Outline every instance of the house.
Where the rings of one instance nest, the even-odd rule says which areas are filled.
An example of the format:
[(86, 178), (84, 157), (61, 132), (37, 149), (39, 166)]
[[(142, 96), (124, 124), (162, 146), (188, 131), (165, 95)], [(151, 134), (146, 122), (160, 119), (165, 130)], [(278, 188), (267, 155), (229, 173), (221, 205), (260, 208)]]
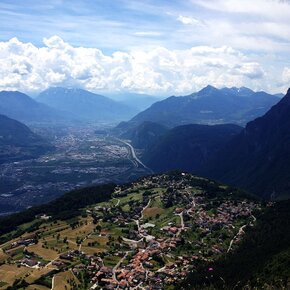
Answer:
[(61, 254), (60, 257), (62, 259), (72, 261), (73, 260), (73, 256), (69, 254)]
[(35, 267), (39, 264), (38, 261), (37, 261), (33, 259), (23, 259), (21, 262), (22, 265), (29, 267)]
[(60, 261), (54, 261), (53, 260), (52, 265), (58, 267), (56, 268), (61, 268), (66, 266), (66, 264), (64, 262)]

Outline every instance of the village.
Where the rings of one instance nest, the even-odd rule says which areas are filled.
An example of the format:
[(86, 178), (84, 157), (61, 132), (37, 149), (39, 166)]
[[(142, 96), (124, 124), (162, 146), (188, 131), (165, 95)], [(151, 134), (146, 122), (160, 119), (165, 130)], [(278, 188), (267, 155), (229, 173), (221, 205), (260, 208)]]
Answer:
[[(5, 249), (6, 254), (16, 247), (21, 247), (25, 253), (22, 259), (10, 261), (23, 267), (50, 269), (47, 273), (46, 278), (50, 275), (51, 283), (55, 283), (58, 274), (50, 271), (55, 270), (59, 273), (70, 270), (73, 277), (69, 281), (70, 289), (80, 289), (80, 282), (87, 287), (82, 289), (170, 289), (171, 285), (176, 285), (185, 279), (193, 268), (201, 261), (212, 261), (221, 255), (234, 250), (239, 243), (248, 227), (255, 223), (255, 212), (260, 210), (261, 205), (242, 196), (238, 197), (233, 195), (230, 189), (221, 186), (216, 183), (184, 173), (169, 175), (165, 174), (152, 176), (143, 178), (131, 184), (116, 187), (113, 197), (109, 202), (103, 202), (85, 209), (86, 218), (70, 226), (72, 231), (77, 231), (78, 235), (74, 241), (67, 226), (58, 225), (58, 230), (53, 232), (53, 237), (47, 233), (38, 231), (36, 235), (32, 233), (27, 239), (16, 240)], [(41, 245), (45, 249), (56, 252), (52, 260), (48, 261), (40, 258), (35, 244)], [(44, 215), (37, 218), (49, 223), (51, 217)], [(57, 243), (61, 244), (61, 248), (57, 249)]]

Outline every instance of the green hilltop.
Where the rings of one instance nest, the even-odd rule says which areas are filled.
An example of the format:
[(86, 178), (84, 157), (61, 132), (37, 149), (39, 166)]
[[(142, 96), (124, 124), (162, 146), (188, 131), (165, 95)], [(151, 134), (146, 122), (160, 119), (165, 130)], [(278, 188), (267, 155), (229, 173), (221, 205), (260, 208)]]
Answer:
[(35, 207), (9, 217), (0, 218), (1, 245), (0, 260), (0, 289), (113, 289), (118, 287), (122, 289), (138, 287), (161, 289), (180, 289), (181, 285), (195, 269), (214, 263), (236, 251), (243, 242), (244, 238), (256, 225), (256, 217), (265, 211), (265, 205), (243, 192), (210, 180), (179, 172), (173, 172), (166, 174), (149, 176), (126, 185), (118, 186), (111, 184), (82, 189), (69, 193), (46, 205)]

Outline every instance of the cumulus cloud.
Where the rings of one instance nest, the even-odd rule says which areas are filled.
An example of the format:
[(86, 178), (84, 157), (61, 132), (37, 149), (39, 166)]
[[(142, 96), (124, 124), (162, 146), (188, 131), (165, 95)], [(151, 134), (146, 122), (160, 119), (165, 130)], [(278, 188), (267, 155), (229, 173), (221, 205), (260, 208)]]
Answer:
[[(59, 86), (80, 87), (94, 91), (116, 91), (120, 90), (151, 93), (152, 94), (182, 94), (191, 92), (209, 84), (219, 87), (228, 86), (239, 86), (244, 85), (262, 88), (265, 75), (263, 67), (235, 49), (225, 46), (220, 47), (198, 46), (182, 50), (172, 50), (162, 47), (156, 47), (149, 50), (135, 49), (129, 52), (116, 51), (110, 56), (95, 48), (73, 47), (57, 36), (44, 39), (44, 46), (39, 48), (30, 43), (24, 43), (15, 38), (5, 42), (0, 42), (0, 89), (19, 90), (27, 92), (40, 91), (52, 86)], [(257, 85), (256, 80), (262, 81)]]
[(240, 64), (234, 67), (233, 73), (238, 74), (244, 75), (251, 79), (262, 79), (265, 73), (259, 63), (253, 62), (252, 64), (251, 62), (249, 63)]

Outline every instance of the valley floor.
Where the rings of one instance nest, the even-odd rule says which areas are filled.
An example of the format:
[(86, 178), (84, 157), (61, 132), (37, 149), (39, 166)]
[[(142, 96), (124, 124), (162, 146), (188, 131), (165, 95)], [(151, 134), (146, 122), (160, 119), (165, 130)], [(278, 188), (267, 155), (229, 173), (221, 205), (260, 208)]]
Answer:
[(146, 175), (151, 172), (149, 169), (137, 163), (134, 149), (130, 148), (128, 144), (113, 138), (108, 138), (106, 132), (102, 134), (96, 134), (96, 127), (83, 127), (81, 128), (38, 128), (37, 133), (50, 139), (57, 150), (53, 152), (32, 160), (27, 160), (2, 164), (0, 170), (0, 215), (22, 210), (30, 206), (50, 201), (63, 193), (74, 189), (96, 184), (110, 182), (121, 183), (131, 181), (138, 177)]

